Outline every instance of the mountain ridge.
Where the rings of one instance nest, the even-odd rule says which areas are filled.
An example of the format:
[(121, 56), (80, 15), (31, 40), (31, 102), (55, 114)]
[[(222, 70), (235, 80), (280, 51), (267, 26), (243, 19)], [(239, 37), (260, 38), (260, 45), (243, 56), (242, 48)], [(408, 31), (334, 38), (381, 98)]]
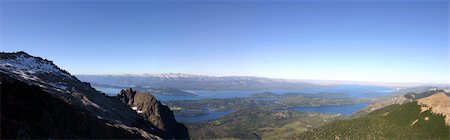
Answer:
[[(446, 122), (449, 118), (448, 113), (450, 109), (450, 100), (449, 93), (442, 90), (435, 90), (430, 93), (424, 92), (429, 96), (424, 96), (423, 98), (410, 100), (402, 104), (393, 104), (373, 111), (366, 115), (348, 120), (344, 120), (333, 122), (324, 126), (306, 132), (299, 135), (287, 137), (290, 138), (294, 137), (304, 139), (450, 139), (450, 125)], [(437, 110), (433, 110), (437, 105), (443, 107)], [(441, 102), (437, 102), (438, 99)]]
[[(118, 99), (108, 96), (92, 88), (90, 84), (79, 80), (77, 78), (66, 71), (61, 69), (50, 61), (39, 57), (35, 57), (23, 52), (18, 52), (14, 53), (0, 53), (0, 69), (2, 90), (2, 111), (9, 111), (13, 114), (2, 114), (2, 122), (9, 122), (3, 118), (12, 118), (4, 115), (13, 115), (20, 112), (11, 111), (14, 108), (21, 108), (19, 104), (15, 104), (14, 100), (3, 100), (10, 98), (25, 103), (34, 103), (36, 102), (44, 104), (53, 103), (63, 106), (68, 106), (72, 108), (72, 112), (77, 113), (81, 113), (83, 117), (77, 119), (82, 122), (87, 122), (83, 125), (92, 126), (104, 126), (104, 128), (110, 128), (119, 131), (122, 137), (117, 138), (138, 138), (155, 139), (178, 138), (171, 135), (166, 135), (164, 130), (156, 127), (134, 111), (130, 107), (123, 103)], [(9, 123), (10, 127), (2, 124), (2, 128), (13, 127), (17, 128), (16, 132), (12, 131), (7, 136), (2, 132), (2, 138), (13, 138), (16, 136), (25, 136), (33, 138), (33, 133), (27, 133), (19, 135), (21, 129), (25, 129), (29, 128), (31, 132), (40, 132), (37, 138), (74, 138), (78, 137), (83, 138), (109, 138), (105, 135), (91, 136), (89, 132), (98, 130), (78, 128), (80, 124), (75, 124), (68, 122), (58, 122), (55, 120), (47, 120), (57, 125), (61, 123), (68, 125), (67, 128), (73, 129), (63, 129), (62, 135), (51, 136), (52, 132), (60, 132), (49, 129), (43, 129), (42, 134), (39, 129), (46, 125), (36, 120), (29, 123)], [(59, 109), (52, 109), (51, 106), (40, 106), (32, 105), (37, 110), (51, 111), (40, 115), (53, 115), (63, 111)], [(20, 98), (23, 93), (34, 95), (33, 90), (45, 99), (37, 100), (31, 100)], [(18, 118), (18, 120), (10, 120), (10, 122), (23, 122), (31, 118)], [(29, 89), (34, 89), (29, 92), (17, 92), (22, 88)], [(69, 114), (60, 114), (61, 119), (70, 118)], [(76, 137), (72, 137), (72, 131), (81, 131)], [(39, 118), (47, 118), (43, 116), (36, 116)], [(3, 108), (9, 104), (9, 108)], [(26, 114), (31, 112), (21, 112)], [(25, 137), (16, 137), (19, 138), (27, 138)], [(35, 98), (42, 98), (38, 96)], [(37, 127), (30, 127), (38, 125)], [(12, 134), (17, 133), (17, 135)]]
[(400, 88), (406, 88), (422, 86), (427, 86), (431, 85), (439, 87), (448, 87), (449, 85), (445, 83), (441, 83), (419, 82), (393, 82), (371, 81), (358, 81), (338, 80), (334, 80), (312, 79), (296, 79), (276, 78), (272, 78), (261, 76), (232, 76), (234, 75), (226, 76), (203, 75), (201, 74), (179, 73), (147, 73), (133, 74), (129, 74), (123, 73), (125, 74), (75, 74), (75, 76), (82, 77), (113, 77), (150, 77), (167, 78), (165, 79), (174, 78), (202, 78), (206, 79), (217, 78), (231, 79), (229, 78), (246, 79), (264, 79), (280, 81), (296, 83), (303, 83), (314, 84), (322, 86), (337, 85), (347, 85), (345, 84), (354, 85), (363, 85), (382, 86)]
[(146, 75), (138, 75), (127, 74), (123, 75), (75, 75), (79, 78), (85, 81), (89, 81), (91, 83), (99, 85), (106, 85), (126, 87), (142, 86), (143, 87), (166, 88), (175, 88), (183, 90), (252, 90), (275, 89), (301, 89), (313, 87), (319, 87), (320, 85), (316, 84), (312, 84), (305, 82), (294, 82), (289, 80), (277, 79), (273, 79), (261, 77), (241, 76), (234, 76), (220, 77), (199, 75), (181, 74), (170, 74), (156, 75), (152, 74)]
[(409, 91), (411, 90), (406, 89), (403, 91), (401, 91), (397, 94), (392, 95), (394, 96), (385, 97), (381, 98), (365, 107), (352, 115), (353, 117), (357, 117), (362, 116), (368, 114), (373, 111), (389, 106), (394, 104), (398, 104), (400, 105), (414, 100), (424, 98), (433, 95), (437, 92), (443, 92), (448, 95), (450, 95), (448, 89), (444, 89), (440, 90), (434, 87), (422, 87), (418, 88), (412, 88), (415, 90), (420, 91), (422, 92), (417, 93)]

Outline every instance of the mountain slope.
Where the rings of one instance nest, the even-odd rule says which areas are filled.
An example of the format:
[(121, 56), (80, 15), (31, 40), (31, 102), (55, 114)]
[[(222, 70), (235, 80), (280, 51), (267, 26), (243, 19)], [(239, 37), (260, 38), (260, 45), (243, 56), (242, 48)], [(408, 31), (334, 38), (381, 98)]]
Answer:
[[(389, 105), (398, 104), (400, 105), (414, 100), (426, 97), (432, 95), (436, 93), (437, 89), (433, 87), (424, 86), (422, 87), (418, 87), (403, 89), (399, 91), (394, 92), (392, 96), (383, 97), (365, 107), (352, 115), (354, 117), (358, 117), (366, 115), (375, 110), (383, 108), (389, 106)], [(439, 90), (441, 91), (445, 93), (445, 90)]]
[(424, 98), (418, 99), (418, 104), (421, 105), (421, 112), (429, 110), (434, 113), (436, 114), (440, 114), (444, 116), (445, 116), (445, 120), (446, 124), (450, 126), (450, 99), (447, 94), (446, 94), (443, 92), (439, 92), (431, 96)]
[(294, 132), (303, 132), (318, 126), (325, 124), (329, 121), (335, 120), (341, 118), (342, 116), (333, 114), (313, 113), (309, 113), (293, 111), (281, 110), (276, 111), (272, 110), (266, 110), (258, 108), (249, 108), (247, 109), (237, 110), (237, 111), (215, 120), (204, 122), (187, 124), (191, 131), (192, 129), (191, 138), (194, 139), (264, 139), (280, 139), (281, 136), (288, 135)]
[[(165, 135), (166, 132), (140, 116), (128, 106), (118, 99), (107, 96), (91, 87), (89, 83), (82, 82), (67, 72), (59, 68), (50, 61), (37, 57), (30, 56), (24, 52), (19, 52), (15, 53), (0, 53), (1, 92), (2, 138), (144, 138), (148, 139), (171, 138), (178, 138), (171, 135)], [(104, 135), (96, 133), (101, 131)]]
[(99, 119), (90, 112), (77, 106), (73, 106), (60, 99), (56, 98), (41, 88), (36, 86), (29, 85), (20, 81), (13, 79), (6, 75), (1, 74), (2, 80), (1, 89), (1, 138), (17, 138), (22, 139), (37, 138), (41, 139), (52, 138), (68, 138), (72, 139), (77, 138), (142, 138), (141, 134), (146, 136), (145, 138), (157, 139), (159, 137), (148, 133), (131, 133), (127, 130), (133, 130), (108, 125), (104, 120)]
[[(450, 127), (445, 121), (447, 116), (443, 113), (434, 111), (429, 108), (423, 108), (426, 106), (422, 102), (433, 100), (432, 103), (438, 103), (441, 105), (447, 105), (450, 103), (448, 95), (442, 92), (435, 92), (431, 95), (420, 99), (405, 103), (401, 105), (397, 104), (391, 105), (372, 112), (365, 116), (349, 120), (337, 121), (316, 129), (304, 133), (296, 136), (291, 136), (291, 138), (312, 139), (449, 139)], [(447, 112), (450, 111), (450, 106), (443, 106)], [(438, 99), (443, 102), (437, 102), (436, 99)]]

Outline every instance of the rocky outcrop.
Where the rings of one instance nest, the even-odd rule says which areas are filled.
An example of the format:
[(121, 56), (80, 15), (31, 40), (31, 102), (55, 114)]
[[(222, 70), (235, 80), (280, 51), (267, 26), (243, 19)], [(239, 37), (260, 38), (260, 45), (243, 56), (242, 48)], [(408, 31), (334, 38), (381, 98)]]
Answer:
[(154, 96), (149, 93), (145, 93), (139, 92), (130, 88), (122, 91), (117, 96), (121, 101), (129, 106), (134, 110), (140, 115), (145, 118), (155, 126), (163, 132), (163, 136), (166, 138), (185, 139), (189, 138), (187, 127), (180, 123), (176, 121), (172, 111), (166, 106), (161, 104), (161, 102), (157, 100)]

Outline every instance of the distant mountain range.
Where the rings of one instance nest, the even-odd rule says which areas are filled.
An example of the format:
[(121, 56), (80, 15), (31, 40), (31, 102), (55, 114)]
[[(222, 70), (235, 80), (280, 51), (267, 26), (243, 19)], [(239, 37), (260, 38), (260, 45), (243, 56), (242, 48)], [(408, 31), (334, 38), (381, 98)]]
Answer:
[(138, 74), (130, 75), (132, 74), (116, 75), (76, 75), (79, 79), (98, 85), (103, 86), (130, 87), (139, 86), (143, 87), (166, 88), (175, 88), (185, 90), (256, 90), (279, 89), (300, 89), (318, 87), (322, 85), (305, 82), (279, 79), (274, 79), (258, 77), (238, 76), (218, 77), (212, 76), (196, 75), (177, 73), (169, 73), (167, 74)]
[(80, 74), (75, 76), (81, 80), (89, 82), (98, 87), (110, 87), (123, 88), (134, 87), (157, 88), (170, 88), (184, 90), (259, 90), (282, 89), (297, 89), (314, 88), (333, 85), (364, 85), (381, 86), (395, 88), (402, 88), (421, 87), (430, 86), (442, 88), (449, 87), (449, 84), (425, 83), (411, 83), (389, 82), (376, 82), (354, 81), (319, 80), (302, 80), (278, 79), (249, 76), (221, 76), (223, 77), (214, 76), (198, 75), (179, 73), (164, 73), (160, 74)]
[(117, 97), (111, 97), (104, 94), (91, 87), (90, 83), (82, 82), (66, 71), (61, 69), (50, 61), (37, 57), (32, 56), (24, 52), (19, 52), (15, 53), (0, 53), (1, 105), (1, 139), (113, 139), (189, 139), (188, 130), (183, 124), (176, 122), (172, 111), (167, 107), (163, 105), (148, 93), (137, 92), (131, 89), (122, 91)]

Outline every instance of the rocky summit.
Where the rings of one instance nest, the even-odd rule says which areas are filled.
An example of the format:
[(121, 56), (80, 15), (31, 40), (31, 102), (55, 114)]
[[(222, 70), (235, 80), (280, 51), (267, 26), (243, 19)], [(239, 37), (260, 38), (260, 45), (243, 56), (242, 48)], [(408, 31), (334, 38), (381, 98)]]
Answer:
[(154, 96), (149, 93), (145, 93), (136, 91), (130, 88), (122, 91), (117, 96), (121, 101), (129, 106), (141, 116), (145, 118), (163, 132), (163, 135), (167, 137), (172, 136), (176, 138), (185, 138), (189, 137), (187, 128), (184, 124), (176, 122), (173, 112), (166, 106), (161, 104), (161, 102), (157, 100)]

